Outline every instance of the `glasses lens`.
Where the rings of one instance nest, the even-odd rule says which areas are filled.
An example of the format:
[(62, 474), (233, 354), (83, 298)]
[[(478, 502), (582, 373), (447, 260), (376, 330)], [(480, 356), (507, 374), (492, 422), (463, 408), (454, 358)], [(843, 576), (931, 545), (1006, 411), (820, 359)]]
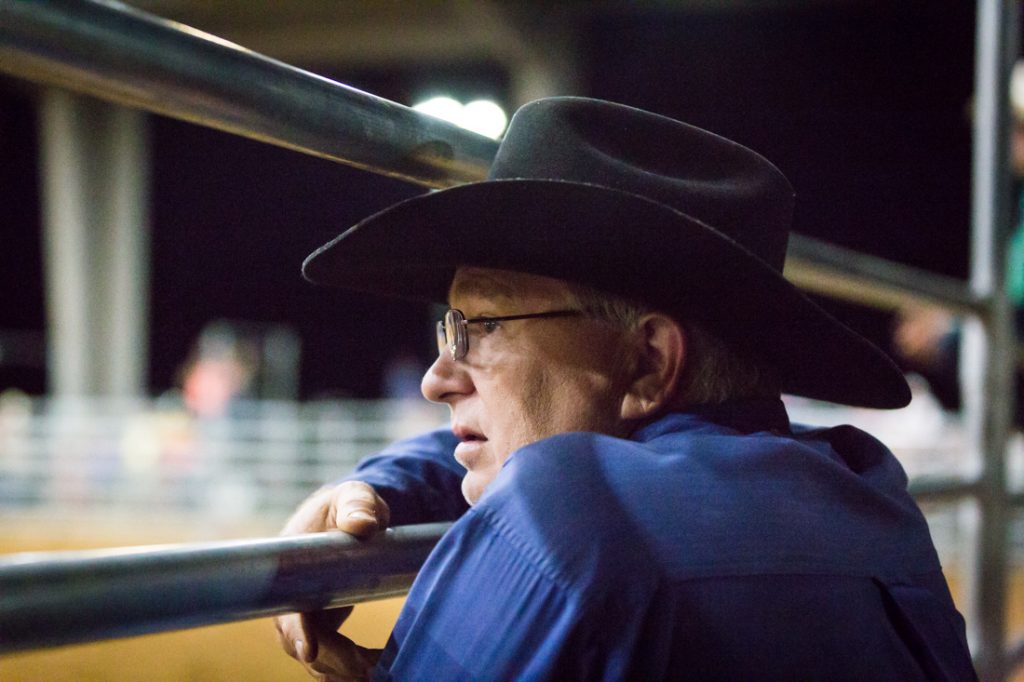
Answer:
[(466, 336), (466, 331), (465, 318), (459, 309), (451, 309), (447, 311), (444, 319), (445, 347), (451, 354), (453, 360), (459, 360), (466, 356), (468, 348), (468, 340)]

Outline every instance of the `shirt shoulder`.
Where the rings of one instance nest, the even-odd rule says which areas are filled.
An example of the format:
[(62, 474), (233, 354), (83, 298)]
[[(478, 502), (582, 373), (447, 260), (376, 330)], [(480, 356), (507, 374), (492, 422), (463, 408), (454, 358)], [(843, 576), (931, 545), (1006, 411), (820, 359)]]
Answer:
[(713, 575), (794, 572), (864, 575), (921, 573), (937, 569), (938, 563), (924, 517), (906, 491), (906, 475), (888, 450), (870, 436), (850, 427), (788, 433), (763, 432), (745, 433), (715, 424), (681, 421), (672, 428), (658, 428), (648, 440), (628, 440), (592, 433), (568, 433), (545, 439), (515, 452), (478, 506), (493, 525), (528, 546), (542, 547), (545, 559), (576, 581), (603, 580), (609, 574), (623, 570), (672, 580)]
[(542, 571), (567, 589), (580, 591), (582, 599), (592, 591), (614, 589), (627, 575), (631, 591), (653, 589), (659, 577), (658, 568), (645, 548), (633, 514), (621, 505), (623, 496), (617, 485), (625, 466), (636, 464), (634, 458), (643, 457), (645, 448), (642, 444), (598, 434), (581, 432), (562, 434), (538, 442), (515, 452), (472, 512), (504, 537)]

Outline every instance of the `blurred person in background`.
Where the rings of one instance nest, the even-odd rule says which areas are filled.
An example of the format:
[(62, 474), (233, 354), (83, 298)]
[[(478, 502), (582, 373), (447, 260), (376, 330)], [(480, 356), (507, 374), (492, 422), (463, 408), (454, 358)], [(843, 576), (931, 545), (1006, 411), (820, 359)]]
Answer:
[(281, 646), (319, 679), (425, 679), (974, 680), (961, 616), (953, 606), (924, 518), (907, 492), (904, 472), (886, 446), (853, 427), (815, 428), (790, 424), (780, 391), (854, 405), (896, 409), (910, 400), (901, 371), (879, 350), (816, 306), (781, 276), (793, 204), (793, 188), (773, 164), (744, 147), (692, 126), (625, 106), (577, 98), (553, 98), (526, 105), (515, 115), (486, 181), (422, 195), (373, 215), (309, 256), (303, 272), (313, 283), (446, 302), (451, 306), (437, 327), (439, 355), (422, 380), (423, 395), (450, 407), (452, 426), (401, 442), (362, 463), (352, 475), (315, 493), (292, 515), (286, 534), (339, 529), (365, 538), (390, 525), (455, 520), (422, 568), (384, 651), (361, 648), (337, 632), (344, 610), (277, 618)]
[[(901, 366), (925, 379), (931, 391), (946, 410), (959, 410), (961, 403), (959, 364), (961, 331), (959, 319), (944, 309), (925, 305), (905, 306), (898, 311), (894, 325), (892, 346)], [(1010, 94), (1013, 122), (1010, 142), (1010, 165), (1016, 181), (1015, 188), (1018, 198), (1015, 227), (1007, 247), (1005, 281), (1007, 295), (1015, 310), (1015, 328), (1019, 339), (1024, 331), (1024, 61), (1019, 61), (1014, 68), (1011, 81)], [(1024, 426), (1024, 384), (1021, 380), (1021, 360), (1018, 359), (1016, 390), (1016, 424)]]
[(228, 322), (218, 321), (204, 327), (187, 360), (179, 371), (183, 402), (189, 413), (199, 417), (210, 418), (222, 417), (228, 414), (230, 405), (238, 399), (254, 397), (252, 391), (258, 368), (258, 354), (252, 342), (246, 339)]

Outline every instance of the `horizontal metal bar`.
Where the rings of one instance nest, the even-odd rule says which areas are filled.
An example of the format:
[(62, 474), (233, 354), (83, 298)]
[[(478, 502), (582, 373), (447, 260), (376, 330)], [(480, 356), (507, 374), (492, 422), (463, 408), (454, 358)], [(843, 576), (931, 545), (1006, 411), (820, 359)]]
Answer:
[(0, 556), (0, 653), (150, 633), (286, 613), (346, 605), (406, 593), (427, 555), (450, 524), (430, 524), (393, 528), (364, 543), (342, 533), (323, 533), (281, 538), (87, 551), (31, 553)]
[(913, 479), (909, 482), (908, 489), (910, 493), (918, 502), (927, 501), (936, 501), (957, 499), (978, 495), (980, 491), (979, 481), (950, 477), (927, 476)]
[(884, 309), (896, 309), (911, 303), (924, 303), (942, 306), (954, 312), (982, 316), (986, 314), (987, 301), (972, 293), (967, 282), (856, 252), (799, 235), (791, 235), (785, 269), (786, 277), (805, 290), (861, 304)]
[(484, 178), (496, 151), (495, 141), (386, 100), (257, 54), (227, 41), (119, 4), (85, 0), (0, 0), (0, 69), (12, 75), (65, 88), (218, 129), (432, 187), (448, 186)]
[[(52, 0), (0, 0), (0, 71), (90, 94), (107, 100), (148, 110), (432, 187), (448, 186), (483, 179), (498, 147), (494, 141), (391, 102), (257, 54), (213, 36), (121, 5), (96, 1), (60, 2)], [(808, 290), (877, 307), (894, 308), (913, 300), (938, 304), (959, 312), (982, 314), (984, 306), (962, 282), (793, 235), (785, 272), (793, 282)]]

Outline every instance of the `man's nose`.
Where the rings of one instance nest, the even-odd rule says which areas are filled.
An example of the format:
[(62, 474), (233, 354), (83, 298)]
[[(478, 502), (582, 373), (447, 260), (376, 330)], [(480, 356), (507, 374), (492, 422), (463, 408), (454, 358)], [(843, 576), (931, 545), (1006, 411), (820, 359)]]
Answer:
[(421, 382), (421, 391), (425, 398), (431, 402), (451, 404), (459, 396), (469, 394), (474, 389), (468, 373), (462, 363), (452, 360), (450, 353), (442, 351), (434, 362), (425, 373)]

